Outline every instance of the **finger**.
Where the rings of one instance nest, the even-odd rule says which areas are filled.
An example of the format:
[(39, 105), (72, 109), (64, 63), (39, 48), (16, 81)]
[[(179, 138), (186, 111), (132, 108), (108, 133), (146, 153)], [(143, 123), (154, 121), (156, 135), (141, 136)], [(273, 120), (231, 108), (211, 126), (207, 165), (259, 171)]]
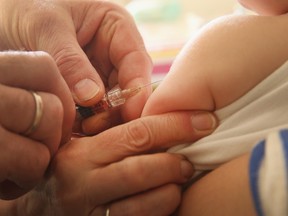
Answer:
[(82, 133), (84, 133), (86, 135), (92, 135), (97, 134), (114, 126), (119, 124), (121, 121), (121, 119), (118, 111), (106, 111), (104, 112), (98, 113), (90, 118), (84, 119), (82, 122)]
[[(152, 70), (151, 62), (146, 52), (142, 51), (143, 52), (135, 52), (129, 55), (125, 56), (119, 67), (119, 82), (124, 90), (129, 88), (145, 86), (151, 82), (150, 78), (150, 74)], [(148, 98), (152, 92), (152, 86), (147, 86), (141, 89), (141, 91), (134, 96), (129, 98), (126, 102), (121, 109), (122, 116), (125, 121), (128, 121), (139, 117)], [(130, 63), (132, 62), (138, 62), (137, 65)]]
[[(93, 171), (90, 176), (90, 182), (98, 181), (97, 187), (90, 183), (89, 186), (92, 197), (90, 197), (92, 203), (97, 203), (101, 204), (109, 202), (115, 199), (141, 192), (170, 183), (185, 183), (193, 174), (193, 166), (180, 155), (177, 156), (165, 153), (160, 154), (139, 156), (135, 157), (129, 157), (118, 163), (111, 164), (104, 169), (98, 169)], [(117, 185), (117, 187), (111, 187), (111, 185)], [(93, 194), (99, 194), (99, 196), (93, 196)]]
[[(13, 196), (17, 196), (33, 188), (42, 178), (49, 163), (50, 158), (50, 154), (48, 148), (40, 143), (24, 137), (18, 135), (10, 132), (1, 127), (0, 128), (0, 149), (1, 147), (0, 156), (0, 180), (5, 184), (0, 186), (0, 192), (1, 198), (16, 198)], [(6, 190), (7, 182), (13, 182), (13, 184), (10, 183), (11, 190)], [(10, 193), (12, 190), (12, 194)]]
[[(121, 160), (127, 156), (129, 156), (157, 150), (164, 150), (170, 147), (187, 142), (191, 142), (208, 135), (215, 129), (217, 123), (215, 116), (208, 112), (176, 112), (153, 116), (144, 117), (110, 129), (94, 137), (92, 137), (86, 142), (89, 146), (89, 151), (93, 152), (97, 152), (98, 156), (97, 158), (91, 156), (91, 160), (101, 164), (110, 163), (119, 160)], [(98, 143), (96, 145), (92, 143)]]
[(105, 89), (100, 77), (95, 69), (91, 64), (87, 57), (79, 45), (73, 33), (68, 31), (67, 32), (55, 31), (60, 34), (55, 36), (59, 38), (57, 41), (58, 45), (53, 47), (57, 47), (57, 50), (53, 50), (49, 47), (42, 48), (51, 53), (53, 57), (54, 57), (60, 71), (68, 85), (72, 94), (74, 100), (77, 104), (86, 106), (95, 104), (97, 102), (104, 96)]
[(97, 208), (92, 212), (91, 216), (105, 215), (108, 207), (110, 215), (125, 216), (131, 216), (135, 215), (140, 216), (146, 216), (171, 215), (175, 210), (180, 203), (181, 199), (181, 193), (180, 189), (177, 185), (169, 184), (150, 191), (121, 200), (111, 203), (111, 204), (101, 208), (101, 207)]
[(82, 136), (85, 135), (94, 135), (102, 132), (114, 126), (118, 125), (123, 122), (118, 110), (108, 110), (103, 112), (97, 113), (92, 116), (84, 119), (81, 113), (77, 111), (76, 114), (76, 118), (73, 127), (73, 135), (77, 135), (77, 134)]
[[(141, 86), (150, 82), (150, 76), (152, 69), (152, 62), (145, 48), (144, 43), (133, 19), (126, 10), (112, 3), (106, 2), (94, 2), (88, 10), (84, 20), (82, 20), (82, 24), (79, 24), (81, 27), (77, 34), (79, 43), (82, 44), (87, 44), (87, 39), (94, 36), (89, 45), (84, 48), (92, 64), (110, 88), (114, 87), (118, 82), (122, 89)], [(144, 88), (138, 95), (130, 99), (123, 108), (123, 117), (127, 120), (133, 119), (139, 116), (146, 101), (151, 92), (150, 88)], [(93, 22), (92, 28), (87, 29), (87, 26), (91, 26)], [(77, 11), (79, 14), (79, 9), (77, 4)], [(75, 11), (76, 13), (76, 6), (74, 6)], [(96, 9), (98, 13), (94, 13)]]
[[(35, 116), (36, 109), (36, 105), (35, 100), (30, 92), (22, 89), (9, 87), (0, 84), (0, 95), (1, 99), (6, 103), (0, 103), (0, 121), (2, 126), (8, 130), (12, 132), (19, 133), (25, 133), (29, 127), (30, 128), (33, 123)], [(62, 132), (63, 112), (63, 107), (61, 101), (54, 95), (46, 93), (38, 92), (38, 94), (41, 98), (43, 106), (42, 116), (40, 120), (39, 124), (35, 130), (28, 136), (32, 139), (38, 140), (46, 144), (50, 151), (52, 155), (55, 153), (59, 146)]]
[(13, 87), (17, 87), (29, 90), (37, 91), (41, 91), (51, 93), (58, 96), (63, 104), (64, 112), (63, 124), (63, 128), (62, 132), (64, 141), (70, 138), (72, 128), (72, 124), (75, 118), (75, 107), (69, 90), (64, 80), (59, 72), (57, 67), (53, 59), (47, 53), (41, 52), (16, 52), (0, 52), (0, 69), (1, 73), (0, 82), (1, 84)]
[(119, 216), (124, 215), (140, 215), (144, 216), (148, 215), (151, 216), (156, 215), (154, 216), (163, 215), (171, 215), (175, 211), (181, 200), (181, 191), (178, 185), (169, 184), (163, 186), (136, 196), (115, 202), (110, 205), (110, 216), (118, 212)]
[[(94, 17), (98, 15), (98, 10), (94, 10), (92, 15), (90, 9), (91, 2), (83, 1), (85, 2), (70, 2), (55, 4), (58, 9), (54, 11), (52, 16), (47, 16), (47, 21), (54, 24), (44, 28), (43, 30), (43, 22), (39, 22), (35, 23), (36, 27), (34, 28), (42, 29), (44, 33), (38, 36), (39, 37), (36, 43), (37, 49), (46, 51), (53, 57), (61, 73), (69, 87), (75, 102), (80, 105), (87, 106), (92, 105), (101, 99), (105, 91), (103, 83), (96, 69), (92, 65), (87, 56), (82, 49), (87, 45), (95, 34), (99, 25), (98, 24), (98, 19)], [(93, 15), (93, 21), (85, 21)], [(84, 31), (84, 38), (78, 31), (82, 32), (82, 28)], [(50, 32), (54, 32), (52, 38)], [(73, 4), (76, 9), (74, 12), (73, 8)], [(47, 10), (42, 12), (47, 13)], [(49, 34), (47, 31), (48, 28)]]
[[(118, 73), (118, 81), (121, 88), (124, 89), (136, 87), (145, 85), (151, 82), (151, 77), (150, 76), (152, 69), (152, 63), (150, 58), (147, 53), (142, 39), (131, 17), (128, 15), (125, 17), (121, 16), (118, 21), (114, 23), (110, 21), (111, 25), (111, 29), (115, 29), (111, 37), (111, 51), (110, 55), (111, 57), (111, 61)], [(122, 108), (122, 115), (125, 120), (131, 120), (136, 118), (140, 116), (142, 110), (147, 99), (152, 92), (151, 87), (147, 87), (142, 89), (140, 93), (130, 98)], [(119, 46), (119, 44), (123, 44), (124, 42), (126, 46)], [(106, 19), (111, 19), (111, 17), (107, 16)], [(129, 43), (125, 43), (128, 38)], [(101, 46), (101, 40), (98, 45)], [(103, 33), (103, 39), (105, 36)]]
[[(101, 80), (79, 46), (76, 37), (76, 32), (80, 30), (82, 26), (78, 26), (86, 16), (90, 16), (92, 14), (86, 14), (88, 6), (94, 1), (54, 1), (36, 4), (26, 4), (21, 1), (7, 9), (12, 14), (16, 15), (9, 20), (12, 23), (17, 23), (20, 27), (16, 30), (6, 23), (8, 31), (15, 32), (16, 41), (21, 41), (16, 45), (7, 43), (2, 46), (12, 47), (15, 49), (22, 49), (23, 47), (30, 50), (42, 50), (47, 52), (52, 55), (69, 86), (74, 96), (75, 101), (79, 102), (79, 104), (84, 105), (83, 102), (91, 98), (99, 100), (104, 91), (104, 90)], [(83, 23), (86, 27), (84, 31), (88, 33), (91, 27), (93, 30), (97, 23)], [(71, 10), (70, 4), (77, 4), (75, 12)], [(25, 11), (25, 14), (19, 13), (19, 9)], [(24, 34), (18, 29), (26, 29)], [(91, 35), (88, 35), (89, 39), (94, 36), (95, 32)], [(26, 24), (25, 20), (29, 20), (29, 25)], [(75, 18), (75, 27), (72, 18)], [(94, 96), (99, 91), (99, 96)], [(95, 9), (92, 13), (97, 14)], [(90, 41), (86, 41), (85, 46)], [(7, 39), (8, 43), (11, 39)]]

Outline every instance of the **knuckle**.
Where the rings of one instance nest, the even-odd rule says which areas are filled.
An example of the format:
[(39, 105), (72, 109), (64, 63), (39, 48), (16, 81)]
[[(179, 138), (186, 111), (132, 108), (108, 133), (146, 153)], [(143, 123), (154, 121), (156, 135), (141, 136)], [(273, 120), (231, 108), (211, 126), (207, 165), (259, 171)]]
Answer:
[(21, 185), (25, 187), (30, 188), (34, 187), (43, 177), (46, 170), (49, 164), (50, 158), (50, 154), (48, 148), (43, 145), (38, 145), (33, 147), (25, 150), (25, 156), (21, 155), (21, 150), (15, 150), (15, 144), (13, 148), (7, 150), (15, 155), (10, 158), (8, 162), (13, 165), (10, 166), (7, 171), (7, 179), (13, 179)]
[(185, 113), (169, 113), (163, 116), (163, 118), (165, 118), (162, 122), (162, 130), (164, 134), (162, 134), (162, 138), (166, 144), (179, 144), (184, 142), (193, 140), (195, 135), (194, 134), (192, 129), (191, 131), (190, 121), (188, 115)]
[[(46, 84), (52, 84), (56, 82), (54, 81), (60, 78), (60, 74), (55, 61), (54, 60), (51, 55), (46, 52), (42, 51), (37, 51), (32, 53), (31, 53), (37, 61), (34, 61), (34, 64), (35, 62), (37, 68), (40, 68), (46, 72), (44, 76), (45, 78)], [(44, 73), (42, 72), (41, 74), (43, 75)]]
[(49, 66), (48, 67), (51, 65), (54, 65), (55, 64), (53, 59), (47, 52), (43, 51), (36, 51), (31, 54), (34, 55), (37, 59), (40, 65), (44, 65), (45, 67)]
[(58, 120), (62, 122), (63, 114), (64, 114), (64, 110), (61, 100), (55, 95), (51, 95), (50, 102), (48, 103), (52, 104), (51, 108), (50, 112), (51, 110), (51, 118)]
[[(180, 167), (180, 163), (181, 159), (173, 154), (163, 153), (158, 154), (135, 158), (136, 157), (129, 157), (124, 159), (123, 162), (119, 168), (119, 178), (126, 182), (130, 182), (129, 186), (136, 185), (142, 185), (146, 179), (152, 179), (157, 180), (153, 183), (160, 181), (171, 182), (181, 182), (183, 178), (181, 174)], [(133, 176), (133, 178), (130, 177)]]
[(50, 153), (47, 147), (37, 142), (32, 141), (28, 139), (23, 139), (19, 137), (13, 133), (7, 131), (0, 125), (0, 146), (2, 150), (0, 154), (0, 168), (2, 177), (9, 179), (13, 179), (23, 186), (33, 188), (35, 184), (39, 182), (43, 176), (49, 164), (50, 158)]
[(166, 181), (170, 180), (172, 182), (176, 182), (180, 183), (186, 180), (186, 179), (182, 172), (182, 162), (184, 159), (185, 158), (180, 155), (167, 153), (161, 153), (157, 154), (157, 160), (154, 164), (154, 169), (160, 170), (157, 172), (161, 173), (162, 178), (163, 177), (165, 176)]
[[(129, 157), (125, 158), (122, 162), (120, 166), (120, 164), (116, 167), (115, 168), (115, 174), (117, 171), (117, 177), (118, 181), (123, 183), (122, 187), (129, 187), (129, 190), (131, 190), (139, 188), (140, 186), (144, 189), (146, 183), (147, 177), (151, 176), (150, 170), (147, 169), (143, 160), (138, 160), (136, 161), (132, 159), (131, 161)], [(133, 178), (130, 177), (133, 176)], [(132, 162), (134, 161), (135, 163)]]
[(51, 151), (52, 152), (56, 151), (60, 142), (62, 130), (64, 114), (64, 111), (63, 106), (60, 100), (56, 95), (46, 93), (41, 95), (43, 99), (44, 104), (43, 107), (43, 116), (41, 119), (40, 124), (34, 135), (37, 139), (41, 140)]
[(166, 121), (164, 123), (164, 127), (168, 129), (169, 129), (169, 130), (171, 137), (176, 137), (174, 138), (178, 137), (179, 133), (179, 120), (178, 116), (170, 114), (166, 116)]
[(50, 159), (50, 153), (47, 147), (44, 148), (39, 148), (38, 153), (37, 155), (33, 155), (30, 160), (27, 161), (27, 172), (31, 173), (32, 178), (37, 182), (42, 178), (48, 166)]
[(5, 155), (7, 156), (8, 151), (7, 148), (9, 148), (9, 145), (7, 145), (7, 139), (5, 139), (9, 136), (7, 136), (7, 132), (4, 127), (0, 124), (0, 146), (1, 150), (0, 155), (0, 167), (1, 175), (3, 175), (4, 171), (6, 168), (7, 164), (5, 160)]
[(132, 149), (146, 150), (150, 149), (151, 145), (153, 141), (152, 139), (153, 137), (149, 128), (145, 123), (143, 120), (139, 119), (137, 121), (133, 121), (128, 124), (124, 133), (125, 139), (125, 141), (127, 141), (130, 147), (134, 148)]
[(110, 210), (113, 214), (117, 208), (118, 215), (126, 215), (124, 216), (133, 215), (141, 216), (154, 215), (171, 215), (175, 210), (180, 203), (181, 199), (181, 192), (179, 186), (173, 184), (169, 184), (158, 188), (150, 190), (148, 196), (144, 193), (137, 199), (128, 199), (112, 204)]
[[(120, 20), (122, 20), (122, 21), (124, 24), (127, 23), (127, 18), (130, 18), (131, 15), (125, 10), (117, 5), (109, 4), (102, 4), (97, 6), (98, 7), (102, 7), (103, 13), (104, 11), (103, 20), (104, 18), (103, 22), (107, 25), (107, 23), (112, 24), (110, 25), (115, 25), (116, 22)], [(126, 19), (126, 23), (125, 21)]]
[(49, 95), (49, 103), (45, 103), (45, 106), (47, 110), (47, 118), (51, 120), (53, 119), (53, 121), (50, 121), (52, 125), (52, 128), (56, 126), (58, 130), (62, 125), (63, 117), (64, 113), (64, 109), (61, 101), (56, 95), (50, 94)]
[(75, 49), (72, 44), (66, 43), (68, 44), (65, 44), (59, 49), (55, 55), (55, 60), (58, 67), (62, 73), (63, 76), (66, 77), (71, 75), (72, 74), (73, 76), (73, 69), (77, 67), (77, 68), (81, 68), (85, 67), (85, 61), (83, 61), (83, 57), (76, 52)]
[(122, 182), (131, 182), (128, 184), (132, 186), (138, 185), (139, 181), (141, 181), (141, 178), (139, 178), (139, 175), (135, 175), (135, 178), (131, 178), (132, 175), (130, 174), (136, 174), (139, 172), (137, 171), (141, 166), (141, 161), (137, 161), (137, 165), (129, 162), (129, 158), (125, 158), (127, 159), (124, 159), (122, 165), (118, 167), (120, 168), (118, 170), (117, 168), (118, 175), (119, 173), (118, 178), (122, 180)]

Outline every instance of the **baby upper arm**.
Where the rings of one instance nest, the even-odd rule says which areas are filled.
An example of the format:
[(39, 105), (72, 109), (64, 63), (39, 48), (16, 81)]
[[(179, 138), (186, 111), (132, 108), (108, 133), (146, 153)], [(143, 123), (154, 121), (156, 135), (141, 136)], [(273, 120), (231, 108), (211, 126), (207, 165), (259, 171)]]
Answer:
[(288, 19), (287, 15), (271, 17), (265, 16), (250, 15), (248, 16), (230, 16), (218, 19), (210, 23), (197, 33), (183, 49), (177, 57), (165, 79), (148, 100), (144, 108), (143, 115), (148, 115), (162, 113), (179, 110), (214, 110), (225, 106), (231, 103), (246, 93), (285, 62), (288, 58), (288, 39), (286, 33), (288, 29)]

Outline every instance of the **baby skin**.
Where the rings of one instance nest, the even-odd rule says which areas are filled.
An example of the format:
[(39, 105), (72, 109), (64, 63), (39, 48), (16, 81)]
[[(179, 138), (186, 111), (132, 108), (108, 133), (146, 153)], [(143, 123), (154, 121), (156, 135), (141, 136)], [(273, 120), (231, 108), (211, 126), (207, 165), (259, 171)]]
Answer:
[(230, 16), (218, 19), (210, 23), (205, 27), (185, 46), (177, 57), (168, 74), (148, 100), (141, 115), (145, 116), (182, 110), (206, 110), (213, 111), (224, 107), (230, 104), (245, 94), (273, 72), (285, 62), (288, 58), (288, 41), (287, 37), (288, 27), (288, 14), (278, 16), (260, 16), (256, 15), (238, 16)]
[[(182, 50), (173, 64), (169, 73), (148, 100), (142, 112), (142, 116), (158, 114), (182, 110), (204, 110), (214, 111), (222, 108), (232, 103), (248, 92), (288, 60), (288, 40), (287, 36), (288, 28), (288, 0), (238, 0), (245, 6), (261, 15), (229, 16), (215, 20), (204, 27)], [(219, 215), (248, 215), (252, 216), (256, 215), (249, 185), (248, 168), (250, 153), (247, 153), (220, 166), (193, 184), (185, 191), (178, 215), (195, 215), (200, 216)]]

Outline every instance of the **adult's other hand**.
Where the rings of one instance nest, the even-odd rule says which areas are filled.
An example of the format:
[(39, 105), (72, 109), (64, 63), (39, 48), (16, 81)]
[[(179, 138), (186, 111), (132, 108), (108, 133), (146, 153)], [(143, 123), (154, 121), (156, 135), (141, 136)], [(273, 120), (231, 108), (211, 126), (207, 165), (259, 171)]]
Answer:
[[(7, 199), (11, 199), (19, 196), (31, 189), (41, 180), (47, 168), (51, 158), (58, 149), (62, 135), (71, 133), (70, 129), (64, 128), (63, 120), (67, 123), (72, 123), (75, 110), (69, 109), (73, 103), (69, 90), (64, 80), (61, 76), (53, 59), (47, 54), (43, 52), (13, 52), (0, 52), (0, 95), (1, 99), (0, 110), (0, 170), (0, 198)], [(38, 117), (38, 124), (33, 126), (33, 121)], [(33, 98), (33, 94), (37, 94), (39, 99)], [(63, 108), (67, 112), (63, 112)]]
[[(181, 191), (179, 186), (187, 181), (193, 173), (193, 167), (180, 155), (165, 153), (144, 154), (163, 150), (179, 143), (194, 141), (212, 132), (215, 125), (215, 120), (211, 114), (194, 112), (179, 112), (141, 118), (105, 131), (93, 137), (75, 139), (62, 147), (52, 163), (51, 173), (46, 182), (28, 195), (17, 200), (16, 205), (22, 215), (104, 215), (108, 207), (111, 215), (169, 215), (176, 209), (181, 199)], [(7, 211), (15, 208), (15, 202), (6, 202)], [(199, 131), (203, 124), (211, 126), (210, 130)]]

